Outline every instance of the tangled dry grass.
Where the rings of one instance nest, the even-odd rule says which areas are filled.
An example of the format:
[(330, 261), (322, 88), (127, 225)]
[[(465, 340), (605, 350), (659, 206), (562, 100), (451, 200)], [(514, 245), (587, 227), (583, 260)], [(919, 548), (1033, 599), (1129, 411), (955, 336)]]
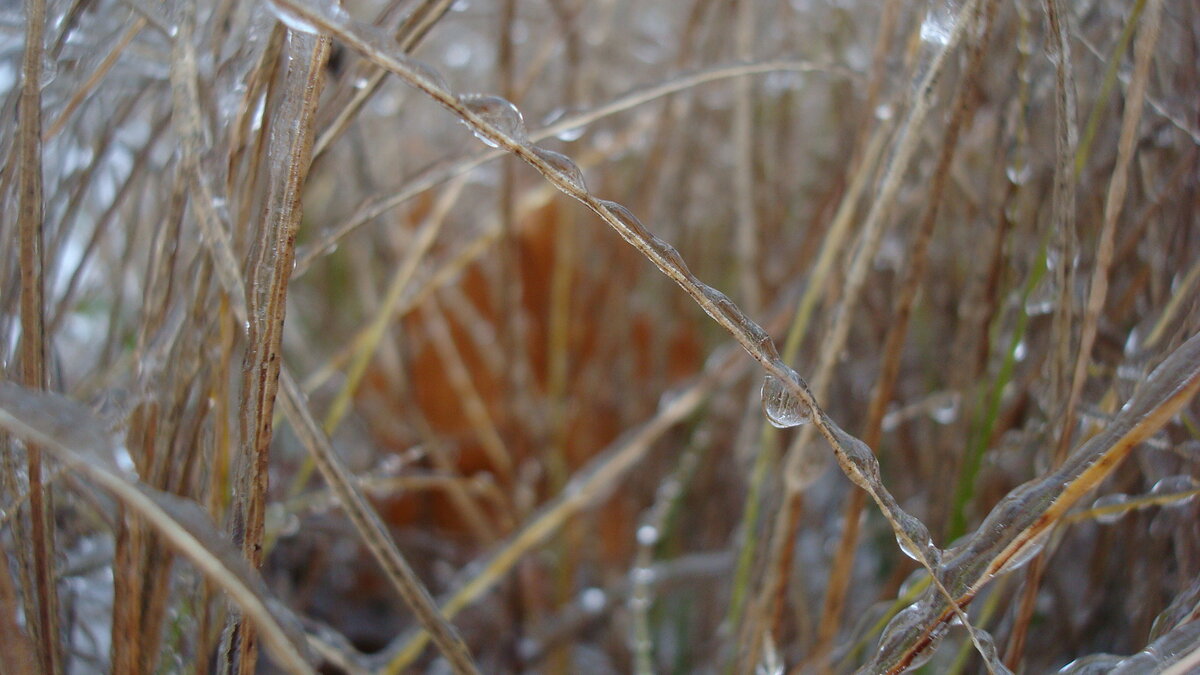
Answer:
[(1200, 229), (1198, 225), (1200, 6), (1151, 0), (1122, 3), (1013, 0), (710, 2), (388, 0), (146, 3), (140, 0), (29, 0), (0, 9), (0, 94), (11, 123), (2, 127), (0, 317), (0, 671), (17, 673), (486, 672), (602, 673), (1191, 672), (1200, 666), (1200, 473)]

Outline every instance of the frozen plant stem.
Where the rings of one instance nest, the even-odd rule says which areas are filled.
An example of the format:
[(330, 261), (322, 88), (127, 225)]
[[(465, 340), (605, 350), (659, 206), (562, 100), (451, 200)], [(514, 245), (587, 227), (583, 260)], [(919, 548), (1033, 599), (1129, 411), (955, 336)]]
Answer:
[[(244, 358), (239, 420), (240, 451), (233, 519), (243, 553), (253, 566), (260, 567), (263, 560), (263, 537), (270, 445), (273, 434), (273, 413), (281, 364), (281, 348), (288, 282), (291, 275), (295, 241), (301, 218), (301, 191), (310, 168), (314, 113), (319, 100), (330, 42), (326, 37), (289, 32), (287, 49), (290, 56), (284, 82), (281, 117), (272, 127), (267, 153), (270, 177), (266, 212), (249, 255), (247, 297), (249, 342)], [(236, 671), (244, 675), (254, 672), (256, 656), (255, 639), (249, 623), (238, 622), (231, 643), (238, 648)]]

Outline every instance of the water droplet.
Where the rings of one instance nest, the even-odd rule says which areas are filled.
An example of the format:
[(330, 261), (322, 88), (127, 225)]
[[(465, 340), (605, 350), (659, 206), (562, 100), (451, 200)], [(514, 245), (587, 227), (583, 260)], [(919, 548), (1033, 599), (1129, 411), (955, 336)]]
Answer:
[(1057, 286), (1050, 276), (1041, 281), (1025, 301), (1025, 311), (1028, 316), (1038, 316), (1051, 313), (1055, 309), (1058, 297)]
[(645, 566), (635, 566), (631, 572), (631, 579), (633, 583), (640, 585), (646, 585), (654, 582), (656, 577), (656, 573), (651, 567)]
[(844, 455), (844, 459), (854, 468), (854, 472), (848, 472), (847, 476), (857, 485), (865, 489), (877, 489), (881, 484), (881, 480), (878, 460), (872, 450), (861, 440), (839, 428), (835, 427), (834, 432), (840, 452)]
[(1010, 557), (994, 574), (998, 575), (1018, 569), (1027, 563), (1043, 550), (1049, 538), (1049, 530), (1045, 530), (1033, 539), (1025, 543), (1023, 547)]
[(403, 455), (396, 453), (389, 453), (378, 464), (377, 472), (387, 476), (395, 476), (400, 474), (406, 463)]
[(662, 258), (687, 276), (691, 276), (691, 272), (682, 256), (676, 248), (670, 244), (656, 236), (652, 236), (649, 241), (651, 248), (655, 250)]
[(571, 159), (560, 153), (534, 146), (531, 150), (533, 154), (550, 166), (563, 181), (579, 192), (587, 192), (586, 185), (582, 171)]
[[(925, 600), (921, 600), (900, 611), (887, 625), (879, 641), (880, 647), (871, 664), (865, 667), (859, 672), (881, 672), (888, 670), (887, 665), (905, 646), (918, 640), (924, 640), (925, 627), (932, 618), (929, 614), (931, 605)], [(931, 631), (928, 636), (927, 644), (911, 658), (908, 667), (915, 669), (926, 663), (932, 656), (948, 630), (947, 624), (941, 624), (938, 629)]]
[[(1197, 486), (1195, 479), (1188, 475), (1177, 475), (1164, 478), (1155, 483), (1151, 490), (1152, 495), (1169, 495), (1194, 492)], [(1181, 506), (1190, 502), (1196, 498), (1193, 494), (1163, 505), (1163, 506), (1174, 507)]]
[(605, 591), (599, 588), (591, 587), (584, 590), (579, 597), (579, 604), (583, 611), (589, 614), (597, 614), (602, 611), (607, 603), (607, 597)]
[(115, 448), (114, 453), (114, 460), (117, 467), (123, 472), (132, 477), (138, 477), (137, 467), (127, 447), (123, 444)]
[(44, 89), (50, 85), (56, 78), (58, 73), (58, 62), (48, 54), (43, 54), (40, 74), (38, 84), (40, 89)]
[(995, 644), (994, 639), (988, 631), (978, 628), (974, 628), (975, 641), (978, 642), (977, 649), (985, 662), (987, 663), (989, 672), (995, 675), (1011, 675), (1011, 671), (1002, 661), (999, 657)]
[(785, 671), (785, 666), (778, 654), (774, 641), (769, 634), (764, 637), (762, 659), (755, 665), (755, 675), (782, 675)]
[(444, 48), (443, 55), (440, 60), (447, 68), (456, 69), (461, 69), (471, 63), (473, 56), (472, 46), (468, 43), (460, 41), (453, 41)]
[(1029, 162), (1019, 161), (1008, 165), (1006, 168), (1006, 175), (1010, 183), (1014, 185), (1023, 185), (1028, 181), (1032, 174), (1032, 166)]
[(285, 538), (294, 536), (299, 532), (301, 524), (300, 520), (296, 514), (289, 512), (281, 524), (278, 533), (278, 537)]
[(1127, 508), (1120, 508), (1131, 500), (1127, 494), (1117, 493), (1100, 497), (1093, 502), (1092, 509), (1097, 510), (1104, 510), (1095, 516), (1096, 521), (1103, 524), (1111, 524), (1118, 521), (1129, 512)]
[[(523, 117), (520, 111), (512, 102), (499, 96), (480, 94), (467, 94), (457, 98), (460, 104), (487, 124), (519, 144), (526, 143), (527, 137)], [(492, 147), (499, 147), (497, 142), (472, 127), (473, 133), (486, 144)]]
[(785, 387), (784, 383), (773, 375), (767, 374), (764, 379), (761, 392), (762, 400), (762, 409), (769, 422), (777, 428), (790, 428), (808, 423), (811, 418), (810, 410), (804, 403)]
[(636, 533), (636, 538), (639, 545), (646, 547), (655, 545), (659, 540), (660, 534), (657, 528), (652, 525), (647, 524), (639, 527)]
[(948, 4), (939, 4), (931, 8), (927, 14), (920, 28), (920, 36), (923, 41), (943, 46), (948, 44), (954, 27), (954, 14), (953, 7)]
[(928, 529), (918, 518), (906, 513), (902, 513), (897, 518), (898, 525), (911, 542), (920, 548), (915, 549), (897, 533), (896, 539), (901, 550), (910, 558), (916, 561), (926, 563), (935, 568), (940, 565), (942, 553), (933, 543)]
[[(517, 642), (516, 647), (517, 655), (524, 661), (531, 661), (535, 660), (541, 651), (542, 645), (540, 641), (530, 637), (522, 637)], [(443, 672), (453, 672), (447, 663)], [(441, 663), (446, 663), (442, 660)]]
[(889, 104), (882, 104), (877, 106), (874, 113), (876, 118), (881, 121), (886, 121), (891, 119), (894, 114), (894, 108)]
[[(544, 118), (543, 122), (544, 126), (549, 127), (574, 114), (573, 110), (564, 107), (560, 107), (553, 110)], [(565, 142), (571, 142), (579, 139), (584, 133), (585, 127), (581, 125), (579, 126), (565, 128), (555, 133), (556, 138)]]
[(296, 514), (291, 512), (281, 503), (273, 502), (267, 507), (264, 518), (265, 522), (265, 528), (276, 537), (283, 538), (295, 535), (299, 531), (300, 522)]
[(719, 290), (703, 284), (698, 284), (703, 295), (713, 306), (704, 308), (709, 315), (718, 321), (730, 325), (733, 330), (745, 336), (751, 344), (758, 348), (763, 348), (769, 361), (778, 362), (778, 356), (770, 337), (762, 327), (746, 315), (729, 297)]
[(1140, 326), (1135, 326), (1128, 335), (1124, 346), (1124, 356), (1131, 357), (1138, 353), (1141, 347), (1143, 340), (1143, 335)]
[(649, 609), (650, 603), (650, 599), (641, 594), (636, 594), (628, 598), (627, 605), (630, 610), (634, 612), (644, 612)]
[(405, 55), (404, 60), (412, 72), (417, 76), (419, 80), (424, 80), (423, 84), (429, 88), (436, 90), (449, 91), (450, 89), (449, 85), (440, 72), (430, 65), (423, 61), (415, 59)]
[(599, 200), (599, 203), (609, 211), (621, 224), (632, 232), (638, 237), (642, 239), (650, 239), (653, 235), (649, 232), (638, 218), (626, 207), (616, 202), (607, 200)]
[(953, 423), (957, 418), (959, 410), (960, 400), (960, 396), (956, 391), (947, 395), (930, 410), (930, 417), (939, 424), (946, 425)]

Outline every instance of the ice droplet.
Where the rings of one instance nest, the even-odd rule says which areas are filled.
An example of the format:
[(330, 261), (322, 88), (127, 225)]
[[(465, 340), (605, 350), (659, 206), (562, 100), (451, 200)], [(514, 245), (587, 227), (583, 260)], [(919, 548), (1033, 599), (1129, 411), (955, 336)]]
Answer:
[[(470, 112), (480, 117), (483, 121), (518, 143), (522, 144), (528, 141), (522, 114), (515, 104), (499, 96), (480, 94), (467, 94), (459, 97), (458, 101)], [(471, 130), (483, 142), (491, 147), (499, 147), (498, 143), (475, 129)]]
[(42, 60), (42, 65), (38, 84), (40, 89), (45, 89), (55, 80), (58, 74), (58, 62), (48, 54), (44, 54)]
[(1120, 493), (1101, 496), (1093, 502), (1092, 509), (1104, 509), (1113, 508), (1114, 510), (1097, 514), (1095, 518), (1096, 521), (1103, 524), (1111, 524), (1118, 521), (1127, 513), (1129, 509), (1117, 508), (1129, 502), (1130, 498), (1127, 494)]
[(1048, 314), (1054, 311), (1058, 296), (1057, 286), (1051, 277), (1047, 277), (1038, 284), (1026, 300), (1025, 305), (1025, 311), (1028, 316), (1038, 316)]
[(616, 202), (607, 200), (599, 200), (599, 203), (609, 211), (621, 224), (641, 238), (648, 239), (653, 236), (645, 227), (641, 221), (626, 207)]
[[(569, 108), (561, 107), (553, 110), (546, 116), (543, 122), (544, 126), (549, 127), (555, 125), (562, 120), (573, 114), (575, 112)], [(584, 125), (562, 129), (556, 133), (555, 137), (562, 141), (569, 142), (577, 140), (582, 136), (585, 130)]]
[(634, 584), (645, 585), (653, 583), (656, 578), (656, 573), (651, 567), (645, 566), (635, 566), (631, 572), (631, 579)]
[(790, 428), (808, 423), (811, 418), (810, 410), (803, 402), (787, 389), (782, 381), (769, 373), (764, 379), (761, 392), (763, 412), (771, 424), (778, 428)]
[(586, 192), (586, 185), (582, 171), (574, 161), (560, 153), (534, 146), (531, 150), (533, 154), (550, 166), (561, 179), (572, 187), (581, 192)]
[(676, 248), (670, 244), (654, 235), (650, 240), (651, 248), (658, 252), (663, 258), (676, 267), (685, 274), (690, 275), (691, 272), (682, 256)]
[(287, 538), (295, 535), (300, 530), (300, 522), (296, 514), (289, 512), (283, 504), (278, 502), (273, 502), (267, 507), (265, 515), (265, 528), (277, 538)]
[(1010, 164), (1006, 167), (1006, 176), (1010, 183), (1017, 186), (1025, 184), (1032, 175), (1032, 165), (1027, 162), (1021, 161)]
[(406, 463), (404, 455), (396, 453), (389, 453), (379, 461), (376, 471), (380, 474), (387, 476), (398, 476), (403, 470)]
[(957, 419), (960, 402), (960, 396), (956, 391), (947, 396), (930, 410), (930, 417), (939, 424), (946, 425), (953, 423)]
[(778, 356), (774, 349), (774, 345), (768, 333), (757, 323), (751, 319), (724, 293), (712, 287), (699, 283), (698, 285), (703, 296), (712, 304), (713, 308), (704, 307), (707, 314), (719, 322), (723, 321), (732, 326), (735, 331), (744, 335), (757, 348), (762, 348), (769, 361), (778, 361)]
[(440, 72), (430, 65), (422, 61), (407, 56), (406, 61), (414, 73), (420, 78), (424, 80), (426, 85), (432, 88), (447, 91), (451, 88)]
[(597, 614), (603, 610), (607, 602), (607, 597), (604, 590), (595, 587), (591, 587), (584, 590), (579, 597), (579, 604), (583, 611), (589, 614)]
[(859, 439), (839, 428), (835, 428), (834, 432), (839, 450), (844, 454), (845, 462), (854, 467), (854, 471), (848, 471), (847, 476), (854, 483), (865, 489), (877, 489), (881, 480), (879, 462), (872, 449)]
[(975, 627), (974, 632), (980, 654), (987, 665), (989, 672), (998, 675), (1012, 675), (1012, 671), (1002, 662), (997, 651), (994, 639), (988, 631)]
[[(898, 647), (910, 641), (918, 634), (925, 632), (924, 626), (929, 620), (930, 606), (927, 601), (919, 601), (899, 612), (887, 625), (879, 641), (880, 647), (873, 661), (858, 672), (881, 672), (886, 669), (882, 666), (895, 656)], [(946, 624), (940, 624), (937, 628), (929, 632), (923, 648), (912, 656), (907, 668), (915, 669), (925, 664), (932, 657), (949, 628)]]
[(920, 36), (923, 41), (945, 46), (949, 43), (954, 24), (954, 16), (953, 9), (948, 3), (935, 6), (929, 10), (920, 28)]
[[(1186, 493), (1196, 490), (1197, 483), (1190, 475), (1177, 475), (1164, 478), (1155, 483), (1151, 490), (1152, 495), (1166, 495)], [(1182, 506), (1194, 500), (1196, 495), (1191, 495), (1163, 505), (1167, 507), (1175, 507)]]
[(1049, 530), (1045, 530), (1035, 538), (1025, 543), (1023, 547), (1013, 555), (998, 568), (994, 574), (998, 575), (1018, 569), (1027, 563), (1043, 550), (1049, 538)]
[(123, 443), (114, 449), (114, 459), (117, 467), (126, 474), (136, 478), (138, 475), (137, 467), (127, 447)]
[(941, 563), (942, 552), (934, 544), (928, 529), (920, 520), (910, 514), (904, 513), (899, 517), (897, 522), (904, 533), (918, 548), (914, 549), (910, 544), (897, 534), (896, 539), (899, 546), (904, 554), (915, 561), (928, 563), (932, 568), (937, 566)]

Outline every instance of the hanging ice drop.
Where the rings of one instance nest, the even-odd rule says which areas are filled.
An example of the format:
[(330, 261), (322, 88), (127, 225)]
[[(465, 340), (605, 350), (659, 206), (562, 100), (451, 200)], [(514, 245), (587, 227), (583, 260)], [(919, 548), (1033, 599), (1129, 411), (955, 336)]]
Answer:
[(789, 428), (805, 424), (810, 421), (810, 409), (785, 387), (782, 381), (772, 375), (768, 374), (764, 379), (761, 392), (763, 410), (769, 422), (777, 428)]

